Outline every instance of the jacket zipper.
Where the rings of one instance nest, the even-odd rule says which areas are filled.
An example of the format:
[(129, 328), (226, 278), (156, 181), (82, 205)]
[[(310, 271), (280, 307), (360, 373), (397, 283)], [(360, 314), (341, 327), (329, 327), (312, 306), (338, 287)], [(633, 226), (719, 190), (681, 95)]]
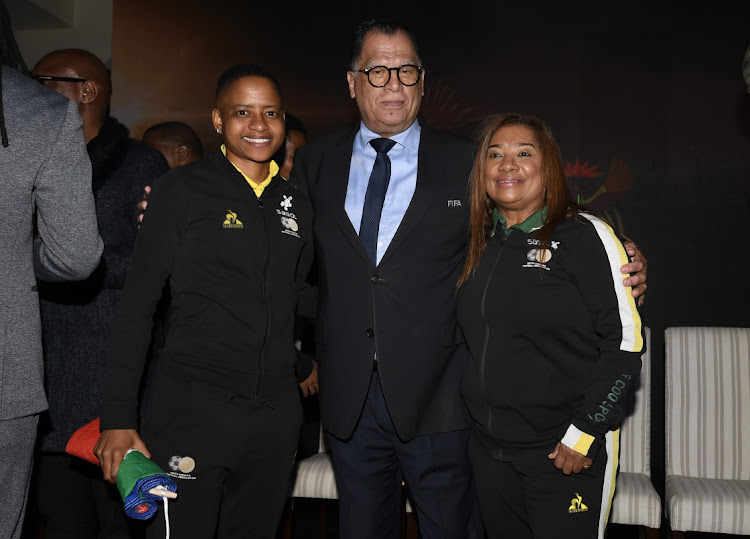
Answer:
[(262, 199), (258, 196), (257, 201), (261, 219), (263, 226), (265, 246), (265, 256), (262, 279), (262, 294), (265, 318), (265, 324), (264, 337), (260, 347), (260, 351), (258, 363), (259, 378), (253, 398), (272, 408), (271, 404), (261, 398), (261, 392), (263, 383), (264, 371), (263, 369), (265, 349), (269, 338), (270, 328), (267, 295), (267, 287), (268, 271), (270, 260), (270, 245), (265, 217), (264, 204)]
[(487, 426), (488, 432), (492, 432), (492, 428), (493, 412), (486, 394), (485, 373), (485, 367), (487, 351), (490, 335), (490, 327), (485, 312), (486, 297), (489, 286), (503, 251), (505, 242), (507, 237), (499, 238), (500, 244), (500, 249), (492, 266), (489, 274), (485, 283), (481, 298), (480, 307), (481, 314), (485, 324), (485, 337), (480, 362), (480, 385), (484, 401), (487, 405), (488, 413)]

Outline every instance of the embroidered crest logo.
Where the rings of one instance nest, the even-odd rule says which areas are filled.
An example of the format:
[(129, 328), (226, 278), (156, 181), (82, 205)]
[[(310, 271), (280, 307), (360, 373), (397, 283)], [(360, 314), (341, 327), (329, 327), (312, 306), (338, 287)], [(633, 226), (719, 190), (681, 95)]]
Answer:
[(168, 462), (168, 466), (171, 471), (166, 474), (170, 476), (181, 479), (188, 479), (192, 480), (197, 478), (190, 473), (193, 472), (196, 466), (195, 460), (189, 456), (183, 456), (175, 455), (170, 458)]
[(288, 230), (293, 232), (297, 232), (298, 230), (298, 226), (297, 222), (293, 219), (288, 217), (281, 217), (281, 222), (284, 227)]
[(524, 268), (539, 268), (545, 270), (550, 271), (548, 264), (553, 257), (556, 250), (560, 247), (561, 243), (560, 241), (549, 241), (549, 248), (541, 249), (539, 240), (535, 238), (529, 238), (525, 241), (532, 247), (526, 254), (526, 263), (521, 266)]
[(547, 262), (551, 259), (552, 255), (550, 251), (546, 249), (533, 249), (527, 252), (527, 261), (532, 262), (536, 261), (541, 264), (543, 264)]
[(279, 215), (282, 226), (281, 232), (284, 234), (299, 238), (299, 226), (296, 215), (289, 210), (292, 206), (293, 196), (282, 195), (283, 199), (280, 203), (281, 209), (276, 209), (277, 214)]
[(242, 222), (237, 218), (237, 214), (230, 210), (228, 210), (225, 221), (223, 223), (223, 228), (232, 228), (239, 229), (243, 228)]
[(280, 205), (285, 211), (287, 211), (291, 208), (292, 204), (293, 197), (291, 196), (283, 195), (283, 199)]
[(568, 509), (568, 513), (579, 513), (588, 511), (587, 505), (582, 502), (582, 497), (576, 492), (574, 497), (571, 501), (571, 503)]

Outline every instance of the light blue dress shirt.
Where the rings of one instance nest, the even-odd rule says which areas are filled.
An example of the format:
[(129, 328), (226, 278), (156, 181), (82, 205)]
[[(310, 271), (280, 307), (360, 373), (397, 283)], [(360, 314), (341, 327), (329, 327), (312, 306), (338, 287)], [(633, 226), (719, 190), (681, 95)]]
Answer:
[[(419, 124), (415, 121), (408, 129), (389, 138), (397, 142), (388, 153), (391, 163), (391, 175), (380, 219), (377, 248), (377, 262), (380, 262), (395, 234), (408, 208), (416, 188), (418, 157), (418, 153), (421, 131)], [(355, 230), (359, 233), (365, 196), (369, 179), (376, 157), (376, 150), (368, 143), (373, 139), (381, 137), (368, 129), (361, 122), (359, 131), (355, 138), (352, 155), (345, 205), (346, 212)]]

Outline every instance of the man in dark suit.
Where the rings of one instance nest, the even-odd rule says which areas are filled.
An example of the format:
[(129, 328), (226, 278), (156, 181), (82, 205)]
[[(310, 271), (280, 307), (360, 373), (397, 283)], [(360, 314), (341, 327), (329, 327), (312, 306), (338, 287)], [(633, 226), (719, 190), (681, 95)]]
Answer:
[[(290, 180), (310, 194), (315, 213), (314, 227), (318, 265), (319, 305), (316, 333), (322, 422), (328, 436), (339, 494), (339, 530), (341, 538), (398, 538), (402, 477), (406, 482), (415, 503), (422, 537), (483, 537), (467, 455), (469, 421), (459, 390), (467, 354), (455, 316), (455, 286), (464, 261), (468, 222), (467, 185), (475, 148), (471, 141), (432, 129), (417, 118), (424, 89), (424, 71), (413, 35), (399, 23), (371, 21), (360, 26), (355, 35), (351, 68), (347, 75), (351, 97), (355, 99), (362, 119), (360, 126), (314, 140), (297, 150)], [(390, 163), (390, 177), (373, 246), (368, 246), (369, 176), (376, 160), (378, 137), (395, 141), (386, 158)], [(629, 266), (631, 273), (644, 269), (640, 262)], [(642, 274), (631, 282), (634, 286), (646, 280)]]
[[(298, 149), (290, 180), (309, 192), (314, 206), (319, 286), (319, 314), (316, 329), (322, 423), (328, 435), (339, 491), (340, 537), (398, 537), (402, 475), (406, 480), (414, 500), (423, 537), (479, 537), (481, 529), (466, 452), (468, 420), (458, 387), (465, 361), (465, 351), (455, 319), (454, 288), (463, 263), (468, 221), (466, 190), (475, 147), (467, 140), (433, 130), (416, 120), (424, 88), (424, 74), (415, 41), (406, 29), (395, 23), (373, 22), (362, 27), (355, 38), (352, 66), (348, 74), (350, 97), (355, 98), (363, 121), (360, 126), (312, 142)], [(369, 143), (380, 136), (398, 142), (387, 154), (391, 162), (391, 175), (379, 226), (376, 263), (371, 260), (358, 235), (369, 176), (377, 153)], [(402, 69), (384, 71), (374, 66)]]

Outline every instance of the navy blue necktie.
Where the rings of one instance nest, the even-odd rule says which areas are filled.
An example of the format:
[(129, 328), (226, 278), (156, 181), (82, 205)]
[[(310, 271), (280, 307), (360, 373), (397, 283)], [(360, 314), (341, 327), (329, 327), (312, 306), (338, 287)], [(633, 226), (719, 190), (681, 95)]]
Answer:
[(390, 179), (391, 163), (387, 153), (395, 145), (395, 141), (385, 138), (378, 138), (370, 141), (371, 146), (376, 150), (377, 154), (366, 191), (359, 234), (360, 238), (373, 265), (377, 265), (377, 243), (380, 219), (386, 193)]

